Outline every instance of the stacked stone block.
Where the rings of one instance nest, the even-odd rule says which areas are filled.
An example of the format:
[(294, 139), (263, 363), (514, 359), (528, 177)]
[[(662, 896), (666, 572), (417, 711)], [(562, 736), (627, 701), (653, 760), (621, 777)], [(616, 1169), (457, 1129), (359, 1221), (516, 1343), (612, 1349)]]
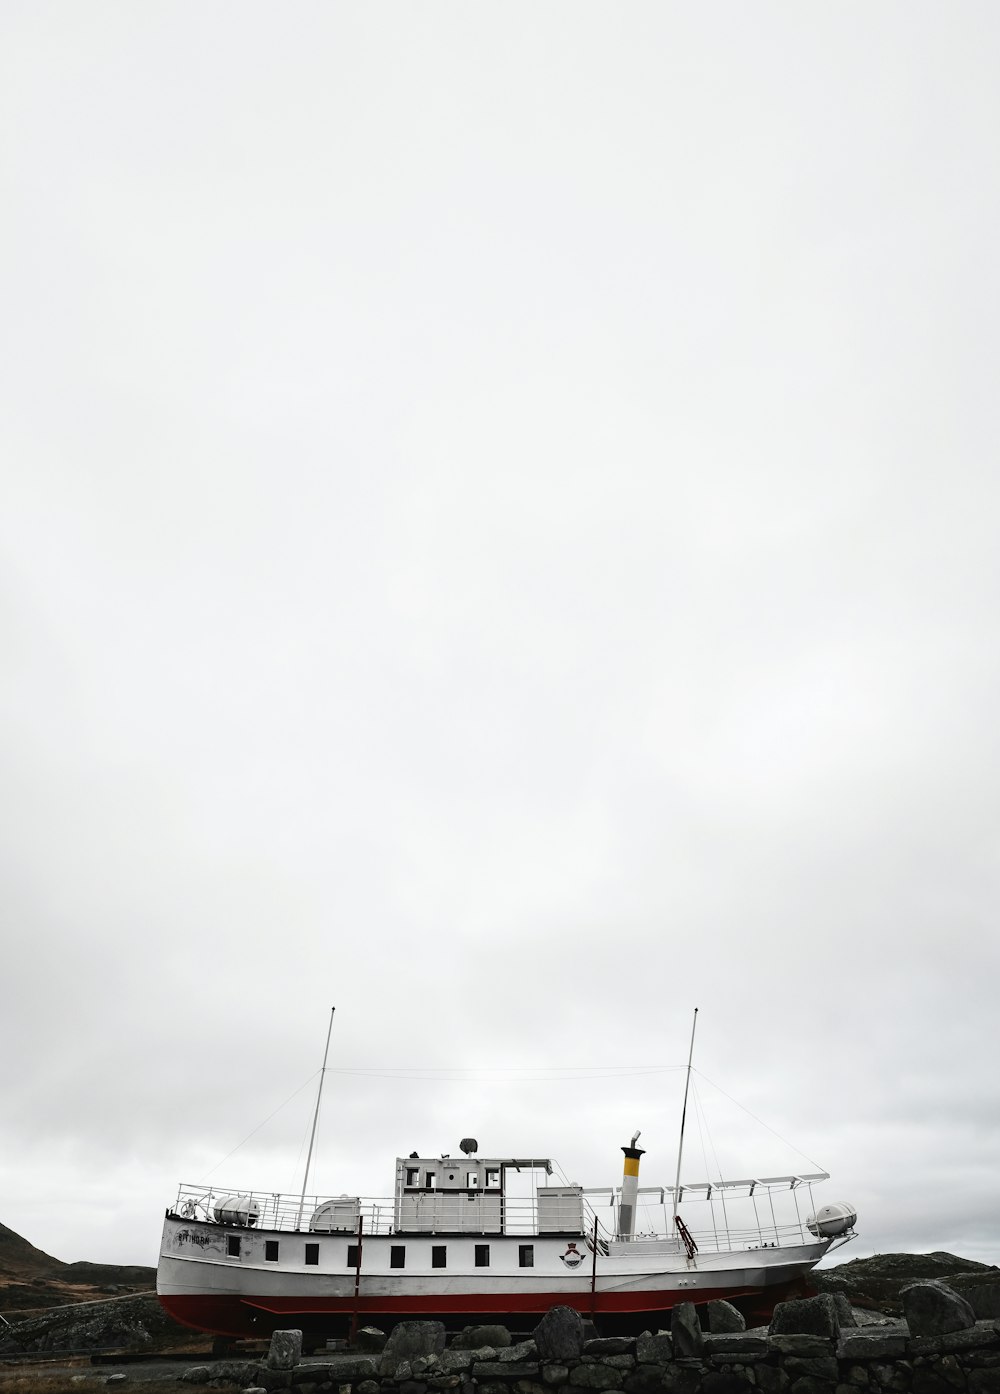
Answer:
[(637, 1337), (594, 1337), (579, 1314), (568, 1308), (552, 1308), (528, 1339), (514, 1340), (503, 1327), (470, 1327), (447, 1344), (443, 1325), (433, 1322), (402, 1323), (394, 1329), (379, 1352), (374, 1334), (367, 1354), (354, 1353), (303, 1363), (300, 1332), (277, 1332), (265, 1362), (230, 1362), (187, 1370), (184, 1380), (291, 1394), (533, 1394), (787, 1394), (1000, 1394), (1000, 1320), (978, 1319), (969, 1303), (939, 1282), (920, 1282), (902, 1291), (906, 1323), (859, 1329), (848, 1304), (829, 1295), (778, 1305), (769, 1328), (746, 1331), (738, 1313), (726, 1303), (709, 1304), (705, 1330), (697, 1309), (689, 1302), (672, 1310), (669, 1331), (647, 1332)]

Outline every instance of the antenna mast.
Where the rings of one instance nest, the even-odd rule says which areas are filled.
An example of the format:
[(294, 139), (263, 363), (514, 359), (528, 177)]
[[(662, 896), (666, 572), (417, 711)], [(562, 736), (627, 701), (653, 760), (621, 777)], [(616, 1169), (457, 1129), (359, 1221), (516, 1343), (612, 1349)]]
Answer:
[(296, 1223), (296, 1229), (300, 1228), (308, 1182), (309, 1173), (318, 1120), (331, 1036), (335, 1007), (331, 1007), (330, 1019), (319, 1083), (306, 1163), (302, 1193)]
[(679, 1204), (681, 1168), (687, 1105), (693, 1055), (693, 1050), (698, 1011), (695, 1007), (693, 1019), (686, 1078), (679, 1139), (676, 1177), (674, 1191), (675, 1227), (680, 1227), (680, 1218), (677, 1212)]

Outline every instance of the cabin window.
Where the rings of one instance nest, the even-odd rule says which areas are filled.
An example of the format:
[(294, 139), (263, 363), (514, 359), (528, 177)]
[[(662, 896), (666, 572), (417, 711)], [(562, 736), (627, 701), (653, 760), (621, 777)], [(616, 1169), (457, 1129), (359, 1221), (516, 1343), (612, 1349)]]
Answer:
[(435, 1187), (436, 1174), (433, 1172), (426, 1172), (425, 1183), (426, 1188), (431, 1189)]
[(348, 1245), (346, 1263), (348, 1268), (357, 1269), (359, 1265), (360, 1257), (360, 1245)]
[(443, 1245), (434, 1245), (431, 1250), (432, 1268), (439, 1269), (444, 1269), (447, 1265), (447, 1247)]
[(319, 1265), (319, 1243), (305, 1243), (305, 1265)]
[(523, 1244), (519, 1246), (519, 1266), (522, 1268), (529, 1268), (534, 1266), (533, 1245), (527, 1244)]
[(407, 1187), (415, 1187), (419, 1186), (419, 1177), (420, 1175), (419, 1168), (406, 1168), (406, 1178), (405, 1183)]
[(401, 1269), (405, 1267), (405, 1245), (394, 1245), (390, 1247), (390, 1268), (395, 1269)]
[(240, 1257), (241, 1251), (241, 1237), (236, 1235), (227, 1235), (227, 1256), (232, 1257)]
[(486, 1188), (499, 1188), (500, 1184), (500, 1168), (486, 1168)]
[(267, 1240), (265, 1243), (265, 1261), (272, 1262), (277, 1262), (279, 1257), (279, 1242), (274, 1240)]
[(467, 1175), (467, 1187), (470, 1189), (474, 1189), (478, 1188), (479, 1182), (479, 1177), (478, 1172), (469, 1172)]
[(475, 1267), (488, 1267), (490, 1264), (490, 1248), (489, 1244), (475, 1244)]

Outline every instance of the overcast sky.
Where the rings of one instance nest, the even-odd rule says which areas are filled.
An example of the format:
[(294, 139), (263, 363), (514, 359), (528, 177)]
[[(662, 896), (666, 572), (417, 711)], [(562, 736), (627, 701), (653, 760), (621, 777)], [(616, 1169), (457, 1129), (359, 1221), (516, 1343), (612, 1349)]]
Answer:
[(829, 1169), (824, 1199), (855, 1202), (860, 1239), (842, 1254), (941, 1249), (1000, 1263), (998, 1052), (998, 499), (1000, 13), (994, 3), (306, 3), (6, 0), (1, 35), (0, 787), (3, 949), (0, 1220), (59, 1258), (155, 1264), (163, 1212), (182, 1181), (296, 1190), (331, 1005), (337, 1006), (314, 1179), (318, 1191), (388, 1194), (396, 1154), (452, 1152), (471, 1133), (487, 1155), (548, 1154), (587, 1186), (621, 1180), (621, 1145), (642, 1128), (644, 1183), (671, 1184), (692, 1008), (698, 1006), (698, 1111), (685, 1177)]

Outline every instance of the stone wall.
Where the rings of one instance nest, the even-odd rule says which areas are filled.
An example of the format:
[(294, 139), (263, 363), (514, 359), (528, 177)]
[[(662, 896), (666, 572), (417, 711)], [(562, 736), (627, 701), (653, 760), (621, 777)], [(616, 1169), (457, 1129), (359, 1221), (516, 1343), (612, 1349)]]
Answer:
[(235, 1384), (246, 1390), (287, 1390), (299, 1394), (557, 1394), (611, 1391), (618, 1394), (887, 1394), (1000, 1394), (1000, 1320), (977, 1319), (969, 1304), (938, 1282), (916, 1283), (902, 1293), (906, 1321), (859, 1329), (847, 1301), (828, 1294), (808, 1300), (778, 1304), (769, 1329), (741, 1330), (741, 1318), (727, 1303), (710, 1304), (707, 1314), (686, 1303), (671, 1312), (670, 1330), (630, 1337), (589, 1337), (581, 1316), (567, 1308), (552, 1308), (527, 1339), (516, 1341), (501, 1327), (468, 1328), (447, 1346), (444, 1326), (433, 1322), (402, 1323), (386, 1339), (376, 1332), (362, 1333), (359, 1350), (303, 1362), (300, 1332), (277, 1332), (265, 1362), (227, 1362), (190, 1369), (181, 1377), (190, 1383)]

